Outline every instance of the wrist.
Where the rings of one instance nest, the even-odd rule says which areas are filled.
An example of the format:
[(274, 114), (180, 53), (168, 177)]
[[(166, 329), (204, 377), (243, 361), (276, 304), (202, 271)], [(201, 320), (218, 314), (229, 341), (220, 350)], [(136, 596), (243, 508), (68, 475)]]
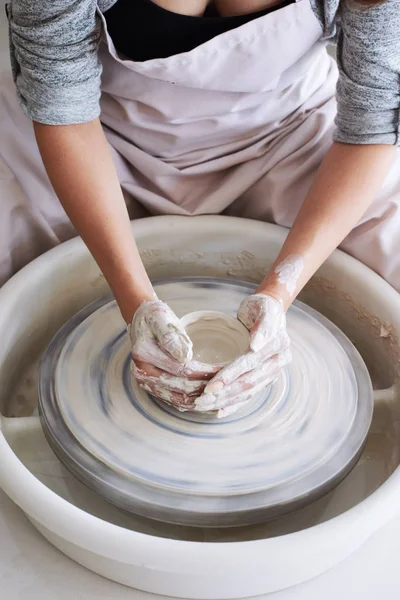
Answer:
[(151, 287), (142, 289), (136, 287), (132, 289), (127, 289), (125, 288), (120, 290), (114, 294), (122, 316), (125, 321), (128, 325), (131, 324), (135, 314), (141, 304), (148, 301), (154, 301), (156, 298), (153, 288)]
[(285, 311), (289, 308), (293, 301), (297, 296), (305, 281), (306, 272), (304, 255), (297, 253), (286, 253), (284, 247), (279, 256), (259, 287), (257, 291), (270, 296), (280, 301), (283, 306)]
[(292, 303), (292, 299), (288, 293), (283, 290), (281, 285), (278, 285), (272, 281), (269, 280), (267, 276), (257, 289), (255, 293), (265, 295), (273, 299), (282, 305), (285, 311), (286, 312)]

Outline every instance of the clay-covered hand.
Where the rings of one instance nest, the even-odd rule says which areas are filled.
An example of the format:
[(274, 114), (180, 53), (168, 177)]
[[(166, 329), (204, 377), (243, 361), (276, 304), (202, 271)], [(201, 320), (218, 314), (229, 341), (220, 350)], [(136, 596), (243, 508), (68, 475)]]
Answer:
[(172, 405), (181, 410), (193, 409), (196, 398), (202, 393), (206, 384), (215, 373), (211, 366), (207, 371), (197, 362), (192, 360), (193, 354), (191, 341), (175, 313), (163, 301), (155, 300), (143, 302), (136, 311), (132, 323), (128, 328), (132, 346), (132, 373), (141, 387), (156, 397)]
[(206, 387), (204, 393), (196, 401), (196, 411), (218, 411), (218, 416), (222, 417), (234, 412), (240, 408), (268, 385), (274, 382), (282, 368), (291, 361), (290, 341), (286, 329), (286, 318), (283, 303), (265, 294), (255, 294), (246, 298), (242, 303), (238, 312), (238, 318), (250, 332), (250, 347), (248, 351), (219, 372)]

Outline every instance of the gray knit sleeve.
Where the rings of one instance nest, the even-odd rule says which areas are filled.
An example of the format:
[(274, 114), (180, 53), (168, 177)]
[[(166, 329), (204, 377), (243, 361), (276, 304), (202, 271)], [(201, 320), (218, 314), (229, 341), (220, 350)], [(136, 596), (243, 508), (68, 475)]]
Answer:
[(352, 0), (344, 0), (341, 4), (337, 54), (340, 74), (337, 91), (338, 107), (336, 121), (337, 130), (333, 137), (336, 141), (353, 144), (398, 144), (400, 133), (400, 0), (388, 0), (376, 5), (356, 3)]
[(96, 13), (97, 5), (96, 0), (12, 0), (7, 6), (10, 36), (11, 64), (18, 95), (23, 110), (31, 119), (44, 124), (72, 124), (90, 121), (99, 115), (100, 82), (101, 68), (97, 54), (101, 31), (100, 23)]

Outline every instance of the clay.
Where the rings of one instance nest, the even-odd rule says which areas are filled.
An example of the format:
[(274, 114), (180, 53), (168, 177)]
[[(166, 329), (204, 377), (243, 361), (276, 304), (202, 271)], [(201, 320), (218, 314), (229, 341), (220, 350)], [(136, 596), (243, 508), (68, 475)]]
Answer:
[(224, 366), (228, 364), (248, 350), (249, 344), (249, 335), (248, 331), (237, 319), (222, 312), (214, 311), (198, 311), (184, 316), (181, 320), (193, 344), (193, 358), (199, 362), (213, 365)]
[(159, 342), (159, 347), (162, 351), (161, 360), (161, 364), (153, 363), (163, 370), (166, 370), (167, 359), (163, 354), (167, 353), (182, 364), (190, 362), (193, 358), (192, 345), (191, 341), (182, 327), (179, 319), (164, 302), (158, 300), (154, 293), (155, 300), (143, 302), (136, 311), (131, 326), (128, 326), (127, 330), (132, 343), (132, 355), (141, 360), (146, 361), (145, 355), (142, 356), (143, 348), (155, 344), (157, 339)]
[(274, 271), (278, 276), (278, 282), (284, 286), (292, 298), (296, 290), (298, 280), (304, 268), (304, 260), (302, 256), (298, 255), (290, 255), (284, 260), (278, 264)]

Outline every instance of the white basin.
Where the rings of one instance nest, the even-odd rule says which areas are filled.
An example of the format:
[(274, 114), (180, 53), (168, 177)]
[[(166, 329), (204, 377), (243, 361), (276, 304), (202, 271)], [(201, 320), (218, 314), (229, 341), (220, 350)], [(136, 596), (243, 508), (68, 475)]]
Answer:
[[(377, 275), (350, 257), (338, 251), (324, 264), (300, 298), (322, 312), (343, 329), (359, 349), (370, 370), (377, 392), (375, 414), (365, 450), (357, 466), (333, 492), (297, 513), (268, 524), (232, 530), (201, 530), (156, 523), (124, 513), (102, 501), (67, 473), (52, 453), (42, 433), (37, 413), (36, 378), (38, 361), (50, 339), (65, 321), (86, 304), (109, 293), (103, 277), (81, 241), (77, 239), (60, 246), (30, 264), (0, 290), (0, 407), (1, 411), (0, 456), (0, 485), (49, 541), (66, 554), (86, 567), (110, 579), (147, 591), (182, 598), (239, 598), (278, 590), (314, 577), (345, 558), (400, 510), (400, 443), (399, 428), (400, 400), (397, 393), (399, 366), (400, 295)], [(209, 217), (160, 217), (136, 221), (132, 226), (150, 276), (154, 279), (199, 275), (230, 277), (252, 282), (259, 282), (282, 245), (286, 231), (276, 226), (245, 220), (213, 216)]]

